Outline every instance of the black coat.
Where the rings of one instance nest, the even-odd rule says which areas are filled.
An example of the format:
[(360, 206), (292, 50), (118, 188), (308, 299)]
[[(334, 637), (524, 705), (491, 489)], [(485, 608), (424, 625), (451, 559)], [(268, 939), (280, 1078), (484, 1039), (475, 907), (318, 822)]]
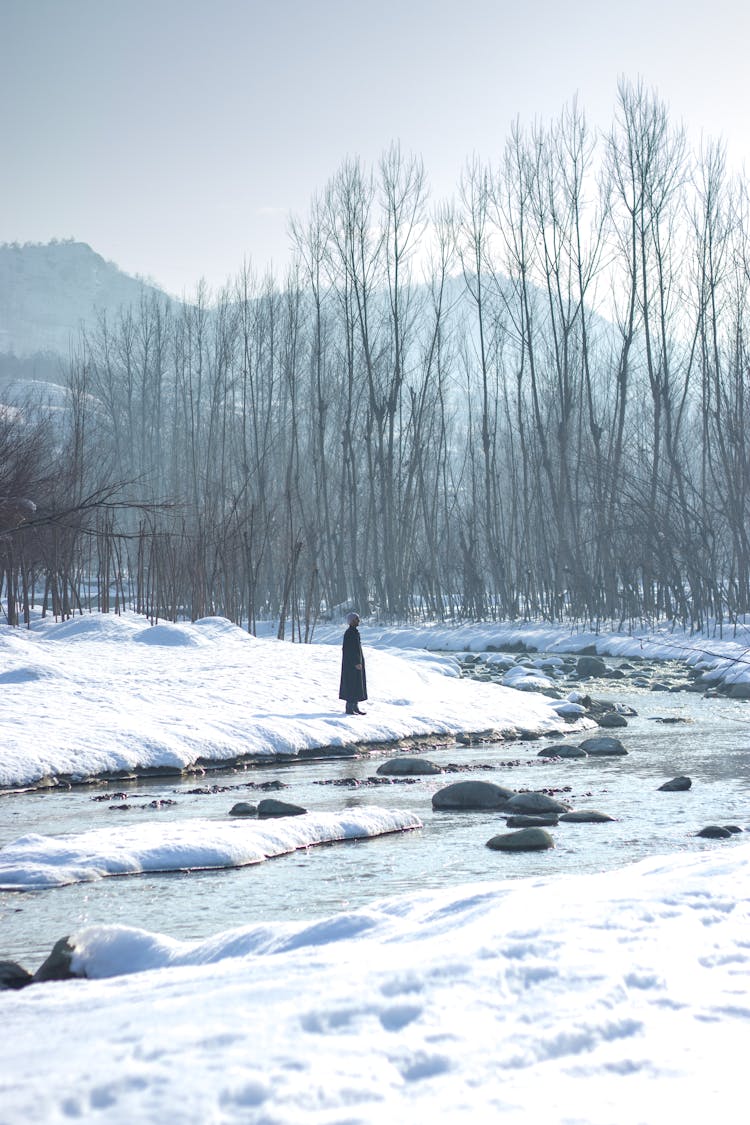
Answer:
[[(351, 625), (346, 630), (343, 637), (341, 678), (340, 683), (339, 698), (346, 700), (351, 703), (357, 703), (367, 699), (367, 694), (365, 665), (359, 632), (355, 625)], [(357, 669), (356, 665), (362, 666)]]

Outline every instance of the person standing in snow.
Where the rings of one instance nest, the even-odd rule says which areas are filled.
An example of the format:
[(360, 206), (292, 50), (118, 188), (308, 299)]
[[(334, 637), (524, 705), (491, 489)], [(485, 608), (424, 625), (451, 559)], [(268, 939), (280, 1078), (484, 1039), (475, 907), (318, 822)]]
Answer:
[(344, 634), (342, 649), (342, 662), (339, 698), (346, 700), (346, 714), (363, 715), (367, 713), (360, 710), (358, 704), (367, 699), (365, 664), (358, 627), (361, 621), (357, 613), (348, 613), (346, 620), (348, 627)]

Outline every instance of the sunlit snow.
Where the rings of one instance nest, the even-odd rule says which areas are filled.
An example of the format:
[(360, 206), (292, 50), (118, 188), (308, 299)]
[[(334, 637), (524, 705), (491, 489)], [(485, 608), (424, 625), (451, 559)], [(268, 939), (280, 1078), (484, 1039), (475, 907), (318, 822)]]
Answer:
[(318, 844), (361, 839), (422, 826), (415, 815), (376, 808), (360, 808), (337, 814), (319, 812), (262, 822), (191, 819), (185, 822), (155, 823), (102, 828), (55, 838), (36, 834), (24, 836), (0, 848), (0, 889), (35, 889), (96, 880), (106, 876), (139, 874), (145, 872), (191, 871), (243, 866)]

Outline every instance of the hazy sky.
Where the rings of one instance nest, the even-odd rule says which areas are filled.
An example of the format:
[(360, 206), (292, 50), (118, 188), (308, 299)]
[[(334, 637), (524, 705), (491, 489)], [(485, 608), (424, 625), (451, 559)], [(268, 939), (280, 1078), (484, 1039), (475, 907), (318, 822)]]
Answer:
[(434, 199), (453, 195), (465, 160), (473, 153), (495, 161), (514, 120), (550, 119), (577, 95), (592, 124), (607, 127), (612, 122), (618, 77), (640, 78), (660, 95), (697, 141), (702, 133), (724, 137), (733, 162), (750, 161), (747, 83), (750, 6), (742, 0), (292, 0), (0, 0), (0, 141), (4, 162), (0, 190), (0, 242), (76, 237), (128, 272), (149, 276), (175, 294), (190, 293), (202, 276), (214, 288), (238, 272), (246, 258), (261, 272), (270, 263), (281, 273), (288, 259), (288, 215), (306, 213), (311, 199), (350, 155), (372, 163), (393, 140), (423, 157)]

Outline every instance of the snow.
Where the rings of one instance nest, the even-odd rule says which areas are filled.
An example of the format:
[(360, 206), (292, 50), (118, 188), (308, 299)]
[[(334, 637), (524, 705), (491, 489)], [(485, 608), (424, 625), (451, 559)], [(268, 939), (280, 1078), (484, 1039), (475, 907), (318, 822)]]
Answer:
[[(190, 942), (120, 924), (70, 928), (74, 971), (87, 978), (0, 992), (3, 1044), (0, 1072), (0, 1122), (219, 1123), (330, 1125), (497, 1120), (506, 1125), (646, 1125), (674, 1119), (688, 1125), (738, 1116), (750, 1019), (750, 845), (743, 833), (695, 852), (657, 857), (607, 872), (495, 881), (410, 893), (315, 921), (266, 921)], [(422, 631), (362, 629), (372, 696), (366, 718), (347, 718), (337, 698), (339, 656), (334, 629), (313, 647), (255, 639), (219, 619), (149, 628), (140, 617), (88, 617), (21, 630), (0, 629), (0, 785), (34, 784), (39, 778), (151, 767), (183, 768), (237, 754), (274, 755), (431, 733), (455, 734), (484, 728), (552, 733), (562, 723), (555, 707), (577, 712), (576, 703), (457, 678), (455, 660), (430, 650), (477, 651), (523, 632), (540, 650), (562, 652), (593, 646), (602, 654), (685, 658), (703, 670), (706, 683), (748, 681), (747, 637), (703, 638), (652, 632), (640, 638), (511, 625)], [(56, 897), (70, 879), (257, 862), (283, 851), (331, 840), (417, 827), (412, 813), (363, 807), (269, 821), (148, 821), (63, 836), (19, 835), (6, 797), (0, 799), (0, 882)]]
[(689, 1125), (736, 1116), (750, 1015), (747, 880), (750, 845), (641, 863), (615, 874), (501, 882), (406, 896), (316, 923), (257, 924), (193, 944), (125, 927), (90, 927), (75, 936), (74, 968), (91, 979), (33, 986), (19, 993), (0, 993), (4, 1022), (2, 1117), (4, 1122), (80, 1120), (289, 1123), (464, 1121), (472, 1115), (514, 1124), (543, 1121), (625, 1125), (677, 1119)]
[(28, 631), (0, 627), (0, 678), (4, 705), (0, 721), (0, 788), (35, 784), (44, 778), (81, 780), (97, 774), (164, 769), (180, 770), (243, 756), (268, 760), (333, 747), (353, 752), (359, 742), (388, 742), (415, 735), (451, 736), (490, 729), (510, 738), (524, 731), (552, 734), (570, 728), (555, 710), (555, 700), (534, 693), (524, 697), (498, 685), (461, 681), (454, 657), (417, 651), (401, 655), (368, 647), (367, 629), (362, 627), (371, 697), (365, 717), (346, 716), (338, 696), (341, 629), (336, 650), (329, 644), (301, 645), (256, 638), (218, 617), (192, 623), (145, 625), (142, 617), (91, 615), (56, 623), (47, 621)]
[(0, 890), (37, 889), (93, 880), (113, 875), (131, 875), (146, 872), (189, 871), (243, 866), (318, 844), (357, 839), (421, 827), (421, 823), (415, 815), (375, 808), (359, 809), (338, 815), (322, 813), (288, 816), (272, 822), (219, 821), (195, 819), (182, 823), (129, 825), (65, 835), (57, 839), (36, 834), (25, 835), (0, 849)]

